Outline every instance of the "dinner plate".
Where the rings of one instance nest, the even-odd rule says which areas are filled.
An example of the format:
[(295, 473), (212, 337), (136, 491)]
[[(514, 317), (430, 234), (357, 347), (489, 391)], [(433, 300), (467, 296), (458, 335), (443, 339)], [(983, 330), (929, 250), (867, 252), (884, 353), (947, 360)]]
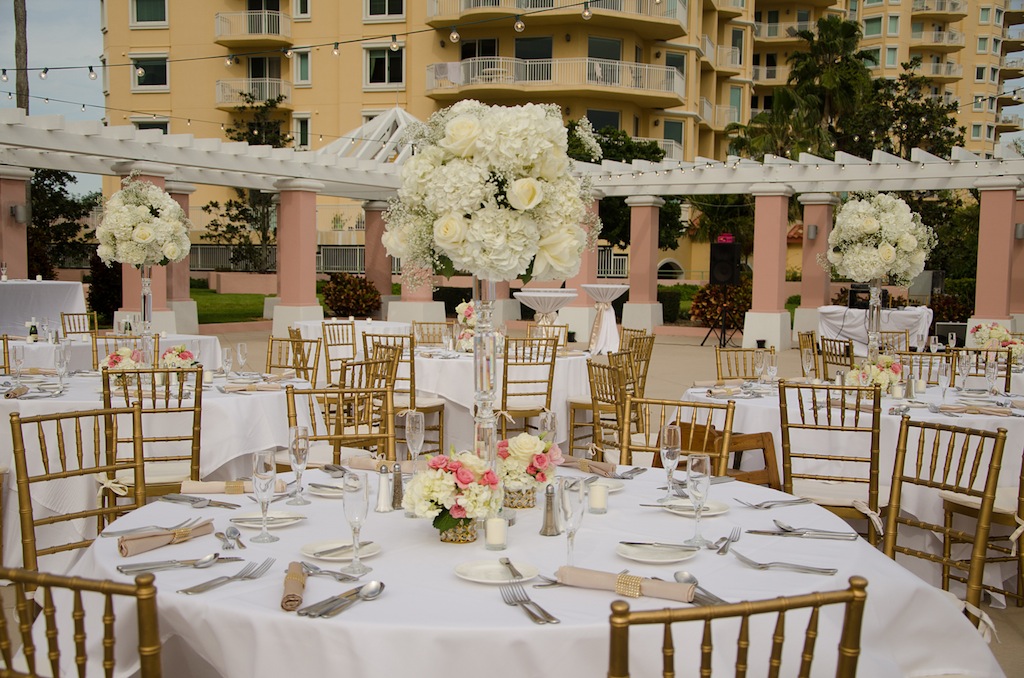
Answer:
[(699, 550), (689, 549), (680, 549), (664, 547), (629, 545), (619, 544), (616, 549), (617, 554), (627, 559), (643, 563), (656, 564), (676, 563), (693, 558)]
[(309, 494), (320, 497), (333, 498), (339, 498), (343, 497), (344, 491), (340, 487), (336, 490), (331, 490), (324, 487), (317, 487), (309, 486), (305, 489)]
[(46, 381), (49, 377), (42, 375), (22, 374), (21, 380), (23, 383), (30, 384), (40, 383)]
[[(478, 583), (495, 585), (509, 583), (513, 581), (511, 573), (507, 567), (499, 563), (497, 559), (465, 562), (455, 567), (455, 575), (466, 580)], [(532, 565), (524, 562), (513, 561), (513, 564), (523, 577), (517, 581), (527, 581), (536, 577), (539, 573), (538, 569)]]
[[(336, 540), (326, 540), (309, 543), (300, 548), (301, 553), (308, 557), (326, 561), (351, 561), (353, 556), (351, 550), (344, 551), (339, 554), (331, 556), (314, 556), (313, 554), (320, 551), (351, 545), (351, 540)], [(361, 560), (367, 558), (374, 556), (381, 552), (381, 546), (374, 542), (360, 548), (359, 555)]]
[[(267, 516), (269, 520), (267, 526), (268, 530), (286, 527), (304, 520), (307, 517), (300, 514), (283, 511), (268, 511)], [(258, 530), (262, 528), (262, 513), (250, 513), (237, 516), (233, 516), (231, 522), (241, 528), (256, 529)], [(250, 520), (252, 522), (239, 522)]]
[(609, 494), (613, 494), (622, 491), (626, 484), (621, 480), (610, 478), (604, 478), (602, 477), (590, 484), (593, 485), (601, 485), (607, 487)]
[(254, 384), (263, 381), (262, 377), (258, 376), (244, 376), (240, 377), (231, 377), (226, 380), (228, 384)]
[[(695, 512), (691, 500), (680, 499), (671, 503), (668, 503), (663, 506), (664, 510), (677, 515), (689, 516), (693, 516)], [(705, 505), (701, 513), (701, 517), (707, 517), (725, 514), (729, 511), (729, 505), (723, 502), (714, 500), (708, 500)]]

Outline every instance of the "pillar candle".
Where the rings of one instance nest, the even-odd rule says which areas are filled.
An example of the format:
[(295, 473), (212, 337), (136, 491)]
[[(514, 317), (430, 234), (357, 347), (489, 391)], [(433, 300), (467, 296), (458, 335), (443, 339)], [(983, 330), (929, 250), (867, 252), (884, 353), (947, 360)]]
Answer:
[(487, 550), (503, 550), (506, 548), (507, 534), (507, 525), (505, 519), (500, 517), (486, 518), (485, 525), (485, 542)]
[(595, 482), (589, 488), (589, 512), (596, 514), (603, 514), (607, 512), (608, 486)]

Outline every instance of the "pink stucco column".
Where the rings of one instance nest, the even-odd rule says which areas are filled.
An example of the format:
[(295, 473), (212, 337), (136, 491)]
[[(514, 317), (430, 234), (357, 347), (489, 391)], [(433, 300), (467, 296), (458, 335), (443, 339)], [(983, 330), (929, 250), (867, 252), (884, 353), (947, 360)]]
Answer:
[[(1011, 270), (1010, 312), (1014, 314), (1024, 314), (1024, 239), (1015, 238), (1013, 244)], [(1024, 191), (1018, 191), (1016, 195), (1014, 224), (1015, 236), (1017, 224), (1024, 223)]]
[(316, 256), (317, 246), (316, 223), (316, 195), (324, 188), (320, 182), (302, 179), (279, 180), (274, 186), (280, 190), (280, 202), (277, 235), (277, 273), (279, 281), (280, 299), (278, 306), (292, 306), (299, 307), (316, 305)]
[[(167, 265), (167, 301), (190, 301), (190, 254), (180, 261)], [(190, 203), (190, 195), (196, 191), (196, 186), (192, 184), (183, 182), (167, 181), (165, 187), (171, 198), (179, 204), (187, 216), (189, 215)]]
[[(835, 208), (840, 199), (830, 193), (805, 193), (797, 198), (804, 207), (804, 232), (803, 255), (800, 278), (800, 308), (811, 308), (816, 309), (820, 306), (825, 306), (832, 300), (829, 291), (829, 274), (818, 262), (818, 258), (825, 255), (828, 250), (828, 235), (832, 230), (832, 219)], [(811, 238), (812, 232), (815, 237)]]
[(755, 201), (752, 312), (776, 313), (785, 311), (785, 293), (784, 289), (788, 222), (788, 201), (793, 192), (787, 185), (766, 184), (755, 184), (750, 188)]
[(630, 208), (630, 263), (629, 267), (630, 303), (652, 304), (657, 302), (657, 275), (659, 215), (660, 207), (664, 204), (664, 200), (655, 196), (642, 195), (627, 197), (625, 201)]
[(392, 285), (392, 259), (387, 253), (382, 241), (384, 226), (383, 214), (389, 206), (385, 201), (365, 201), (363, 205), (365, 217), (364, 246), (364, 256), (365, 278), (373, 284), (383, 297), (391, 295)]
[(1012, 177), (992, 177), (976, 180), (975, 185), (981, 194), (979, 226), (978, 263), (974, 317), (987, 320), (1009, 320), (1010, 314), (1011, 264), (1015, 248), (1014, 231), (1016, 204), (1016, 194), (1021, 184), (1020, 178)]
[[(11, 166), (0, 167), (0, 260), (7, 263), (7, 275), (9, 279), (25, 279), (28, 273), (27, 260), (27, 224), (17, 221), (23, 214), (27, 220), (27, 199), (26, 186), (34, 174), (32, 170)], [(18, 216), (12, 215), (12, 208), (17, 208)]]
[[(579, 295), (567, 305), (571, 307), (581, 307), (588, 308), (593, 306), (593, 301), (583, 292), (582, 285), (587, 284), (594, 284), (598, 282), (597, 271), (597, 264), (598, 258), (596, 246), (593, 250), (584, 250), (581, 256), (581, 261), (579, 273), (566, 281), (566, 287), (579, 290)], [(595, 215), (599, 212), (600, 197), (592, 201), (588, 208), (588, 212)]]

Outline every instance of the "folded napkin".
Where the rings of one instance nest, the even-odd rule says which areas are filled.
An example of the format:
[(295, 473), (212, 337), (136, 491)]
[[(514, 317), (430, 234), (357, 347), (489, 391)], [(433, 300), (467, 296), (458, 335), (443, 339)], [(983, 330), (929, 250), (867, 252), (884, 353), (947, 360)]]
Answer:
[(27, 394), (29, 391), (29, 387), (22, 385), (11, 389), (6, 392), (4, 397), (10, 399), (18, 398), (23, 395)]
[(56, 370), (52, 368), (31, 367), (23, 370), (23, 374), (33, 375), (56, 376)]
[(247, 384), (228, 384), (224, 386), (224, 392), (262, 391), (277, 391), (283, 389), (280, 383), (263, 383)]
[[(252, 482), (247, 480), (226, 481), (195, 481), (187, 480), (181, 482), (181, 494), (246, 494), (254, 492)], [(286, 483), (282, 480), (277, 480), (275, 486), (274, 493), (286, 492)]]
[(294, 369), (287, 369), (280, 373), (273, 374), (269, 373), (264, 373), (262, 376), (265, 382), (276, 382), (286, 380), (295, 379), (296, 374)]
[(281, 608), (289, 612), (295, 610), (301, 606), (303, 598), (303, 593), (307, 576), (300, 562), (291, 562), (288, 567), (284, 582), (284, 591), (281, 603)]
[(743, 388), (728, 387), (724, 388), (708, 388), (708, 398), (724, 398), (728, 396), (738, 395), (743, 392)]
[(208, 519), (193, 527), (167, 531), (149, 532), (141, 534), (121, 536), (118, 541), (118, 549), (122, 557), (128, 557), (149, 551), (170, 544), (180, 543), (196, 537), (212, 533), (214, 528), (212, 519)]
[(735, 386), (743, 386), (744, 380), (742, 379), (726, 379), (722, 380), (700, 380), (694, 381), (693, 386), (696, 387), (712, 387)]
[[(343, 459), (342, 464), (352, 469), (372, 471), (378, 470), (382, 464), (386, 465), (389, 472), (395, 463), (368, 456), (357, 456)], [(414, 473), (428, 470), (428, 462), (424, 460), (411, 461), (407, 460), (401, 462), (401, 473)]]
[(955, 405), (941, 405), (939, 408), (941, 412), (997, 416), (1006, 417), (1011, 416), (1010, 408), (1005, 408), (993, 406)]
[(586, 473), (590, 473), (604, 477), (609, 477), (615, 474), (617, 464), (616, 463), (593, 461), (585, 458), (571, 457), (564, 457), (561, 466), (567, 468), (575, 468)]
[(686, 602), (692, 602), (695, 589), (695, 585), (656, 580), (625, 574), (617, 574), (581, 568), (563, 566), (558, 569), (556, 574), (558, 581), (564, 585), (578, 587), (614, 591), (618, 594), (633, 598), (642, 596)]
[(1011, 401), (1012, 408), (1020, 409), (1024, 409), (1024, 399), (1016, 399)]

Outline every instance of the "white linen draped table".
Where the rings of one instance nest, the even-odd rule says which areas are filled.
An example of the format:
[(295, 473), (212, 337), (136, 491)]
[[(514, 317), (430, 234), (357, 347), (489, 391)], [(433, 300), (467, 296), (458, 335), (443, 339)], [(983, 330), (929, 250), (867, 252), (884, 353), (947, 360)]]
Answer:
[[(454, 445), (457, 450), (473, 449), (474, 366), (473, 353), (464, 353), (452, 358), (433, 357), (433, 352), (424, 352), (416, 356), (416, 379), (417, 393), (443, 397), (446, 401), (445, 414), (445, 432), (448, 445)], [(563, 443), (568, 440), (569, 398), (590, 398), (589, 377), (587, 367), (588, 355), (581, 351), (574, 351), (556, 357), (552, 385), (551, 410), (556, 413), (557, 423), (556, 443)], [(500, 408), (503, 379), (503, 359), (499, 358), (495, 388), (495, 410)], [(540, 377), (543, 368), (534, 368)], [(401, 370), (408, 369), (402, 364)]]
[(582, 288), (595, 302), (595, 307), (597, 311), (589, 341), (589, 349), (592, 354), (597, 355), (619, 351), (620, 341), (616, 325), (615, 317), (611, 302), (629, 289), (629, 285), (617, 284), (582, 284)]
[[(409, 334), (412, 329), (411, 323), (405, 322), (355, 319), (355, 347), (357, 356), (361, 356), (363, 349), (363, 341), (362, 337), (364, 333), (379, 334)], [(331, 318), (320, 321), (295, 321), (292, 326), (300, 331), (304, 339), (323, 339), (322, 323), (347, 322), (344, 318)], [(327, 374), (326, 363), (327, 352), (326, 346), (321, 345), (321, 355), (318, 370), (318, 387), (327, 384), (326, 378)]]
[[(205, 479), (231, 479), (250, 473), (249, 455), (254, 451), (288, 446), (288, 431), (284, 387), (279, 391), (260, 391), (240, 393), (221, 393), (215, 386), (224, 386), (224, 378), (219, 378), (203, 392), (201, 439), (201, 477)], [(67, 379), (67, 392), (60, 397), (29, 400), (0, 398), (0, 419), (9, 423), (11, 413), (18, 412), (23, 417), (71, 411), (102, 408), (101, 378), (97, 376), (80, 376)], [(12, 469), (7, 475), (4, 502), (3, 532), (5, 561), (12, 566), (20, 566), (22, 559), (16, 480), (13, 468), (13, 446), (11, 425), (0, 426), (0, 463)], [(33, 489), (34, 510), (37, 518), (78, 509), (96, 498), (98, 485), (91, 477), (64, 483), (38, 484)], [(147, 436), (178, 435), (192, 425), (189, 415), (144, 415), (143, 428)], [(53, 531), (51, 541), (41, 540), (44, 545), (93, 537), (95, 533), (95, 520), (83, 520), (74, 525), (46, 528)], [(28, 460), (39, 460), (38, 452), (27, 451)], [(157, 447), (164, 454), (172, 454), (170, 445)], [(303, 408), (299, 408), (298, 417), (308, 419)], [(43, 566), (49, 571), (60, 571), (57, 566)], [(27, 447), (36, 445), (30, 437), (25, 441)], [(61, 554), (47, 557), (61, 559)]]
[[(218, 337), (211, 335), (168, 334), (159, 338), (161, 353), (173, 346), (183, 345), (194, 354), (207, 370), (221, 368), (221, 344)], [(43, 341), (29, 343), (22, 341), (9, 342), (11, 346), (20, 345), (25, 347), (25, 362), (24, 367), (53, 368), (56, 345)], [(92, 370), (92, 345), (91, 338), (75, 335), (63, 340), (70, 348), (69, 371)]]
[(554, 324), (558, 310), (579, 296), (575, 289), (547, 288), (532, 288), (518, 291), (512, 294), (516, 299), (536, 312), (536, 323), (542, 325), (549, 325)]
[[(218, 565), (205, 570), (171, 570), (155, 573), (165, 672), (170, 675), (245, 677), (256, 675), (331, 675), (342, 665), (347, 675), (371, 678), (416, 675), (425, 678), (449, 678), (453, 663), (485, 668), (489, 678), (553, 675), (584, 678), (607, 673), (610, 603), (623, 597), (613, 592), (565, 587), (526, 590), (562, 623), (536, 626), (518, 609), (503, 604), (497, 587), (463, 580), (453, 573), (458, 564), (509, 557), (514, 563), (531, 564), (550, 577), (565, 561), (565, 537), (540, 537), (541, 509), (519, 511), (504, 552), (485, 551), (483, 536), (470, 545), (441, 544), (429, 520), (405, 518), (403, 512), (369, 513), (360, 538), (379, 544), (382, 552), (364, 561), (373, 571), (361, 581), (380, 580), (387, 586), (379, 600), (359, 604), (332, 619), (310, 619), (280, 610), (285, 569), (290, 561), (305, 559), (301, 547), (322, 540), (352, 540), (339, 500), (310, 496), (311, 506), (273, 508), (307, 515), (307, 521), (273, 531), (281, 541), (231, 553), (258, 563), (271, 556), (277, 560), (269, 572), (258, 580), (235, 582), (203, 594), (186, 596), (176, 590), (240, 570), (240, 563)], [(812, 540), (744, 535), (734, 548), (759, 561), (781, 560), (839, 569), (832, 577), (749, 569), (734, 558), (705, 550), (683, 563), (641, 564), (615, 555), (618, 540), (679, 541), (692, 535), (693, 520), (639, 505), (661, 496), (665, 475), (654, 470), (625, 483), (625, 491), (610, 495), (607, 515), (586, 514), (576, 538), (576, 565), (615, 573), (627, 566), (634, 575), (672, 580), (674, 570), (694, 572), (704, 587), (732, 602), (846, 588), (853, 574), (869, 579), (858, 675), (877, 677), (920, 675), (1000, 676), (1004, 674), (979, 634), (945, 594), (929, 586), (864, 542)], [(710, 497), (728, 504), (728, 513), (702, 519), (702, 533), (713, 539), (730, 534), (731, 528), (773, 529), (772, 517), (820, 529), (847, 530), (842, 521), (817, 506), (793, 506), (765, 512), (742, 508), (733, 497), (756, 501), (786, 496), (767, 488), (732, 482), (712, 486)], [(74, 569), (74, 575), (130, 581), (114, 569), (120, 564), (174, 558), (194, 558), (219, 550), (217, 538), (211, 535), (124, 559), (117, 554), (116, 539), (97, 539)], [(223, 531), (242, 510), (201, 509), (157, 502), (117, 521), (111, 529), (170, 524), (199, 515), (213, 518), (215, 529)], [(814, 675), (833, 675), (843, 608), (821, 609)], [(631, 630), (631, 669), (635, 675), (657, 675), (660, 670), (660, 626)], [(679, 666), (697, 667), (702, 624), (673, 626)], [(751, 665), (764, 666), (775, 619), (751, 621)], [(352, 584), (311, 576), (305, 584), (304, 606), (352, 588)], [(727, 631), (715, 646), (715, 670), (732, 671), (735, 635)], [(134, 615), (117, 615), (118, 653), (131, 654), (135, 635)], [(802, 633), (792, 629), (783, 662), (783, 673), (794, 673), (803, 646)], [(685, 604), (651, 598), (629, 599), (632, 609), (656, 610)], [(308, 471), (308, 481), (337, 483), (319, 471)], [(786, 616), (802, 630), (807, 617), (792, 611)], [(133, 666), (118, 659), (117, 675), (129, 675)], [(99, 633), (90, 633), (89, 642), (99, 643)], [(323, 568), (339, 564), (317, 561)], [(243, 538), (256, 533), (243, 528)]]
[(33, 316), (39, 321), (45, 318), (49, 319), (51, 329), (60, 330), (60, 313), (82, 313), (87, 311), (82, 282), (19, 280), (0, 281), (0, 334), (23, 337), (28, 333), (25, 325)]
[[(849, 308), (842, 306), (831, 305), (818, 307), (819, 317), (818, 335), (825, 338), (838, 339), (852, 339), (854, 343), (854, 353), (858, 356), (866, 356), (868, 339), (867, 310)], [(910, 345), (918, 345), (918, 336), (929, 337), (933, 315), (932, 310), (925, 306), (914, 306), (901, 309), (881, 309), (881, 330), (886, 331), (909, 331)]]

